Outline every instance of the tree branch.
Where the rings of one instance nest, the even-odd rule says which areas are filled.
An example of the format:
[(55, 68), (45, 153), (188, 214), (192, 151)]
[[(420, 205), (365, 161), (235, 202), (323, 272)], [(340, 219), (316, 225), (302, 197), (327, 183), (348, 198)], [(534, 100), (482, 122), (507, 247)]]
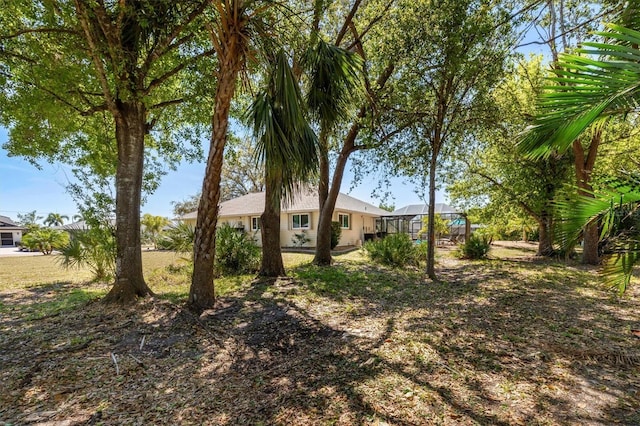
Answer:
[(60, 33), (76, 35), (80, 36), (81, 35), (77, 30), (68, 28), (59, 28), (61, 27), (49, 28), (43, 27), (41, 28), (29, 28), (23, 29), (11, 34), (5, 35), (0, 36), (0, 40), (15, 38), (25, 34), (42, 33)]
[(355, 1), (343, 24), (343, 25), (338, 34), (336, 38), (335, 45), (339, 47), (341, 43), (349, 28), (349, 26), (355, 15), (360, 5), (361, 0), (355, 0)]
[(182, 98), (181, 99), (177, 99), (166, 101), (161, 102), (153, 105), (149, 107), (149, 110), (155, 109), (159, 109), (167, 106), (179, 104), (185, 101)]
[(151, 93), (155, 88), (161, 85), (170, 78), (174, 76), (181, 71), (186, 67), (191, 64), (204, 57), (210, 56), (217, 52), (215, 49), (211, 49), (193, 57), (187, 61), (183, 62), (169, 71), (151, 81), (148, 86), (144, 90), (144, 94), (147, 95)]
[(78, 19), (85, 34), (85, 39), (88, 43), (90, 56), (94, 65), (107, 105), (110, 111), (114, 116), (118, 116), (119, 112), (115, 100), (108, 83), (107, 74), (103, 64), (98, 54), (98, 49), (90, 28), (90, 20), (86, 11), (79, 0), (75, 0), (76, 10)]
[(208, 1), (202, 1), (199, 6), (194, 9), (181, 24), (176, 26), (171, 33), (157, 43), (149, 53), (142, 67), (143, 73), (144, 75), (150, 68), (154, 61), (168, 52), (180, 46), (190, 40), (194, 35), (190, 34), (180, 39), (175, 43), (172, 43), (183, 30), (185, 26), (192, 22), (202, 13), (208, 4)]
[(384, 8), (382, 12), (372, 20), (369, 23), (365, 28), (360, 34), (357, 41), (356, 40), (349, 45), (346, 50), (350, 50), (354, 47), (356, 43), (360, 42), (361, 44), (361, 39), (372, 29), (375, 24), (381, 20), (396, 0), (390, 0)]

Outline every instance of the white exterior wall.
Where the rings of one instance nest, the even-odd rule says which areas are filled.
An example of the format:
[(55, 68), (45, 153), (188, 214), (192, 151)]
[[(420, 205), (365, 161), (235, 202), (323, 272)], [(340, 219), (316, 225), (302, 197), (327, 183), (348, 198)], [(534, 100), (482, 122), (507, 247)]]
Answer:
[[(317, 232), (318, 212), (304, 211), (297, 212), (282, 213), (281, 218), (280, 231), (281, 247), (294, 247), (293, 238), (295, 234), (305, 233), (307, 237), (310, 241), (304, 244), (302, 247), (315, 247), (317, 239)], [(310, 226), (308, 229), (294, 229), (292, 224), (293, 220), (293, 215), (297, 215), (300, 214), (309, 214)]]
[[(303, 247), (315, 247), (317, 239), (317, 228), (319, 216), (319, 211), (301, 211), (297, 212), (281, 213), (280, 232), (281, 247), (294, 247), (293, 238), (295, 234), (304, 232), (310, 241), (303, 245)], [(361, 245), (364, 240), (364, 233), (373, 233), (375, 229), (375, 217), (366, 214), (335, 210), (332, 220), (337, 222), (339, 214), (349, 214), (349, 229), (342, 229), (342, 234), (338, 246), (350, 246)], [(218, 225), (226, 223), (234, 227), (244, 226), (245, 231), (251, 234), (255, 234), (256, 241), (261, 247), (261, 236), (260, 231), (255, 232), (251, 229), (252, 219), (253, 216), (227, 216), (219, 218)], [(307, 229), (293, 229), (292, 217), (297, 214), (309, 214), (310, 218), (310, 227)], [(196, 222), (195, 219), (183, 221), (195, 227)]]
[(360, 213), (355, 213), (337, 210), (334, 213), (332, 220), (335, 221), (339, 221), (339, 215), (348, 214), (349, 216), (349, 229), (342, 228), (342, 232), (339, 244), (341, 246), (360, 246), (364, 240), (364, 234), (374, 232), (375, 226), (375, 217)]

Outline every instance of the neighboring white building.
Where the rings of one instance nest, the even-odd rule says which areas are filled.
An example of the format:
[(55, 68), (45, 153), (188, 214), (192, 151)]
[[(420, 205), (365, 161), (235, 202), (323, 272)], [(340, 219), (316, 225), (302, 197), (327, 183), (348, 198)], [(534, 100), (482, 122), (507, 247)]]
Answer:
[(15, 246), (21, 241), (23, 233), (27, 228), (20, 226), (14, 222), (8, 217), (0, 215), (0, 246), (4, 247)]
[[(337, 199), (332, 220), (342, 224), (342, 234), (338, 245), (342, 246), (355, 245), (360, 245), (364, 239), (365, 234), (371, 234), (375, 232), (375, 222), (377, 218), (390, 213), (377, 207), (347, 195), (340, 193)], [(317, 193), (308, 192), (297, 195), (290, 205), (282, 204), (280, 238), (282, 247), (290, 247), (294, 245), (293, 240), (295, 234), (304, 233), (310, 241), (303, 246), (308, 247), (316, 247), (317, 227), (319, 216), (319, 202)], [(260, 216), (264, 210), (265, 200), (265, 192), (249, 194), (221, 203), (218, 218), (218, 224), (226, 223), (236, 228), (256, 233), (257, 244), (261, 244), (260, 229)], [(195, 226), (197, 217), (197, 211), (181, 216), (180, 220)]]

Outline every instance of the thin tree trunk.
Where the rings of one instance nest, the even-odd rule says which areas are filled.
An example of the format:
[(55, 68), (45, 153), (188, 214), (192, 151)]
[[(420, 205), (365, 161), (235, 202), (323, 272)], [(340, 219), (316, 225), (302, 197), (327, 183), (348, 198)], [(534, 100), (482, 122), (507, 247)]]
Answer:
[(317, 232), (316, 249), (313, 263), (320, 266), (326, 266), (330, 265), (332, 260), (331, 253), (331, 225), (332, 219), (347, 161), (352, 150), (353, 144), (347, 144), (342, 149), (337, 161), (331, 185), (320, 213)]
[(438, 150), (435, 142), (432, 147), (432, 152), (430, 160), (429, 177), (429, 195), (428, 218), (427, 238), (428, 242), (427, 251), (427, 264), (426, 271), (429, 278), (433, 280), (437, 279), (435, 272), (435, 246), (436, 242), (435, 235), (435, 197), (436, 187), (435, 178)]
[[(327, 195), (322, 206), (318, 223), (316, 247), (313, 263), (320, 266), (326, 266), (330, 265), (332, 260), (331, 253), (331, 223), (337, 199), (341, 185), (347, 161), (351, 153), (358, 149), (355, 144), (356, 139), (362, 127), (362, 122), (368, 111), (367, 105), (362, 105), (345, 138), (343, 144), (340, 154), (337, 160), (336, 166)], [(379, 77), (376, 83), (376, 87), (380, 90), (383, 88), (393, 72), (394, 68), (394, 64), (389, 64)], [(327, 176), (326, 181), (329, 182), (328, 173), (328, 161), (327, 163)], [(319, 186), (319, 193), (323, 193), (323, 188)]]
[(229, 112), (235, 89), (237, 74), (237, 64), (233, 63), (227, 65), (220, 73), (215, 98), (215, 107), (212, 119), (212, 133), (210, 147), (200, 201), (198, 209), (194, 246), (194, 265), (188, 303), (194, 310), (199, 311), (212, 308), (215, 302), (214, 283), (215, 237), (219, 207), (220, 193), (220, 183), (223, 160), (224, 149), (226, 142)]
[[(587, 197), (593, 197), (592, 190), (592, 185), (590, 184), (592, 172), (594, 167), (598, 149), (601, 142), (601, 131), (599, 130), (593, 133), (587, 152), (587, 156), (579, 139), (573, 142), (574, 163), (579, 195)], [(585, 228), (583, 234), (583, 249), (582, 264), (598, 265), (600, 261), (598, 251), (599, 239), (598, 224), (596, 223)]]
[(116, 193), (116, 279), (114, 285), (105, 297), (106, 302), (124, 303), (133, 301), (138, 297), (143, 297), (153, 294), (144, 280), (142, 269), (141, 240), (140, 235), (140, 214), (141, 194), (144, 160), (144, 142), (147, 126), (147, 113), (145, 107), (142, 103), (128, 103), (121, 106), (120, 113), (115, 119), (118, 150), (118, 160), (115, 183)]
[(281, 187), (282, 183), (270, 176), (267, 170), (267, 178), (265, 181), (265, 209), (261, 216), (262, 260), (261, 267), (259, 273), (260, 276), (271, 277), (285, 276), (285, 272), (282, 258), (280, 236), (280, 219), (281, 209), (279, 196), (274, 198), (274, 189), (277, 193), (277, 188)]
[(465, 242), (469, 241), (469, 239), (471, 235), (471, 223), (469, 219), (467, 214), (465, 214), (463, 215), (465, 222), (465, 235), (464, 240)]
[(318, 187), (319, 205), (319, 211), (321, 212), (328, 197), (330, 173), (329, 167), (328, 148), (328, 137), (325, 129), (322, 129), (320, 134), (319, 143), (320, 147), (319, 154), (319, 183)]
[(542, 213), (538, 221), (539, 233), (539, 239), (537, 255), (540, 256), (552, 256), (554, 253), (553, 242), (553, 238), (551, 226), (551, 216), (545, 213)]

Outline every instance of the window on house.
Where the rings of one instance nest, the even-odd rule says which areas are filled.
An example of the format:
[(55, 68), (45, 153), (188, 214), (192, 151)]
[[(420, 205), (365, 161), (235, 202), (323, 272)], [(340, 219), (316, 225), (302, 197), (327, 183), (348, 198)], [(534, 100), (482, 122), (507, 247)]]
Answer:
[(310, 227), (310, 215), (308, 214), (293, 214), (292, 217), (292, 228), (295, 229), (309, 229)]
[(350, 224), (349, 219), (350, 219), (348, 214), (339, 214), (338, 217), (338, 222), (339, 222), (342, 229), (350, 229)]
[(252, 223), (251, 229), (254, 231), (260, 230), (261, 228), (261, 222), (260, 217), (252, 217), (251, 220), (251, 225)]

